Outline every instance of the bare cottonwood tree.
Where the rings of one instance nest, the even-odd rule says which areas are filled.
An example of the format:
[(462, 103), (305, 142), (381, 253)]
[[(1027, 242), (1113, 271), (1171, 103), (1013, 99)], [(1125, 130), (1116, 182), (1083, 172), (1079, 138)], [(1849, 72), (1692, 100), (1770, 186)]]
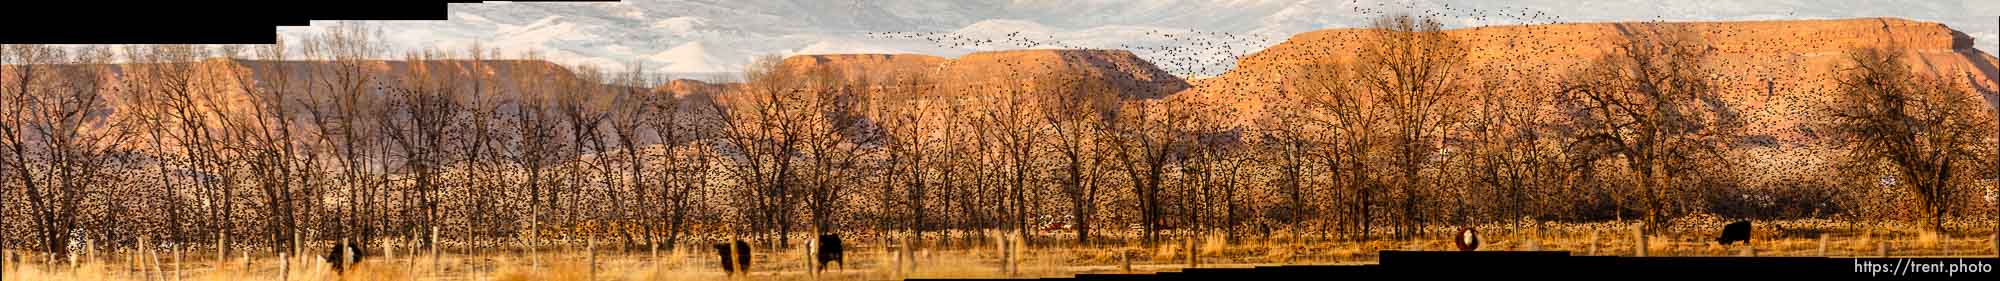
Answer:
[(1441, 31), (1442, 24), (1434, 19), (1399, 15), (1377, 19), (1372, 30), (1376, 41), (1362, 47), (1355, 74), (1365, 88), (1379, 93), (1392, 134), (1389, 145), (1394, 149), (1392, 164), (1400, 174), (1397, 182), (1403, 199), (1400, 238), (1412, 238), (1425, 222), (1418, 205), (1427, 189), (1419, 171), (1431, 166), (1431, 160), (1441, 148), (1442, 140), (1457, 117), (1459, 109), (1454, 102), (1464, 91), (1460, 85), (1466, 54), (1455, 38)]
[[(980, 112), (986, 116), (980, 120), (985, 121), (982, 130), (990, 133), (998, 148), (998, 154), (1007, 164), (1006, 204), (1001, 205), (1013, 218), (1010, 223), (1019, 236), (1027, 238), (1029, 229), (1028, 212), (1028, 192), (1037, 183), (1038, 149), (1045, 140), (1046, 131), (1036, 119), (1034, 97), (1030, 91), (1045, 91), (1045, 89), (1030, 89), (1022, 85), (1010, 83), (997, 89), (1000, 93), (990, 98)], [(1020, 80), (1011, 78), (1008, 82)]]
[(1181, 110), (1172, 103), (1154, 100), (1130, 101), (1114, 111), (1108, 111), (1103, 119), (1103, 133), (1119, 166), (1132, 187), (1132, 192), (1137, 200), (1140, 223), (1145, 241), (1149, 244), (1159, 241), (1159, 229), (1165, 227), (1165, 208), (1162, 201), (1167, 179), (1167, 173), (1185, 153), (1188, 139), (1178, 127), (1188, 117), (1186, 111)]
[(105, 76), (108, 69), (109, 49), (96, 46), (70, 50), (41, 45), (12, 46), (0, 56), (10, 56), (0, 75), (6, 89), (0, 91), (0, 100), (5, 100), (7, 107), (0, 112), (0, 145), (7, 153), (0, 167), (6, 169), (11, 181), (21, 185), (29, 211), (37, 244), (45, 251), (59, 257), (69, 256), (73, 236), (80, 227), (78, 220), (84, 199), (101, 186), (109, 185), (111, 161), (121, 160), (119, 146), (131, 136), (132, 129), (109, 122), (104, 96), (111, 88)]
[(410, 175), (412, 194), (406, 196), (410, 208), (406, 209), (405, 218), (415, 220), (423, 247), (430, 247), (438, 227), (438, 210), (443, 171), (454, 164), (448, 155), (453, 144), (449, 141), (458, 129), (455, 120), (463, 108), (457, 99), (465, 72), (453, 61), (448, 52), (441, 50), (412, 51), (404, 57), (405, 72), (389, 89), (382, 106), (391, 113), (382, 120), (387, 141), (394, 144), (393, 157), (400, 165), (399, 170)]
[(556, 201), (551, 190), (557, 188), (550, 185), (548, 181), (550, 169), (561, 163), (559, 153), (564, 145), (557, 137), (560, 121), (553, 92), (557, 86), (548, 78), (560, 69), (554, 65), (534, 62), (540, 55), (529, 53), (523, 56), (527, 61), (512, 66), (510, 79), (514, 85), (506, 117), (512, 141), (500, 149), (507, 152), (506, 156), (525, 176), (522, 184), (528, 191), (529, 232), (530, 244), (540, 243), (543, 234), (542, 225), (553, 211)]
[(365, 243), (373, 238), (373, 213), (363, 206), (371, 196), (366, 171), (371, 165), (365, 151), (375, 144), (373, 140), (379, 130), (373, 117), (377, 111), (379, 83), (370, 71), (370, 67), (384, 48), (375, 38), (380, 35), (372, 33), (362, 25), (350, 23), (332, 27), (328, 31), (306, 39), (303, 56), (320, 62), (305, 70), (317, 74), (307, 77), (311, 88), (304, 96), (304, 108), (318, 142), (323, 144), (333, 160), (338, 163), (340, 182), (347, 194), (343, 197), (346, 209), (333, 223), (340, 238), (348, 238)]
[(689, 217), (697, 206), (701, 206), (702, 192), (710, 181), (711, 163), (716, 157), (710, 134), (713, 118), (699, 102), (711, 102), (709, 93), (694, 92), (690, 93), (657, 92), (643, 106), (650, 108), (641, 125), (644, 130), (651, 131), (660, 144), (656, 157), (666, 171), (650, 190), (655, 193), (656, 206), (653, 218), (655, 226), (664, 223), (666, 235), (663, 239), (668, 248), (673, 248), (687, 228)]
[[(951, 165), (941, 152), (948, 145), (947, 140), (953, 138), (949, 130), (958, 123), (944, 118), (946, 107), (932, 101), (942, 99), (941, 90), (936, 81), (926, 73), (916, 73), (889, 83), (890, 90), (877, 96), (879, 106), (873, 110), (872, 120), (876, 121), (882, 131), (880, 135), (885, 150), (882, 154), (886, 162), (883, 173), (892, 180), (882, 183), (882, 208), (886, 209), (881, 219), (883, 228), (907, 231), (920, 242), (929, 225), (927, 204), (934, 189), (945, 184), (931, 175), (950, 173), (939, 169), (948, 169)], [(889, 210), (905, 210), (903, 213)], [(899, 186), (902, 193), (895, 192)]]
[[(1360, 239), (1367, 240), (1373, 231), (1374, 207), (1384, 181), (1374, 168), (1385, 151), (1380, 147), (1387, 138), (1389, 112), (1383, 105), (1386, 93), (1367, 89), (1352, 82), (1357, 74), (1352, 65), (1333, 62), (1317, 62), (1302, 66), (1296, 79), (1291, 79), (1283, 96), (1296, 97), (1301, 111), (1293, 113), (1279, 113), (1280, 120), (1294, 120), (1283, 123), (1290, 127), (1275, 139), (1286, 157), (1313, 156), (1329, 174), (1340, 192), (1328, 192), (1328, 196), (1347, 199), (1343, 208), (1352, 220)], [(1282, 173), (1305, 173), (1305, 163), (1288, 163)], [(1327, 145), (1325, 149), (1312, 149), (1315, 139), (1304, 135), (1322, 131), (1320, 136)], [(1299, 186), (1287, 186), (1293, 201), (1302, 201)], [(1302, 203), (1295, 203), (1294, 218), (1310, 210)], [(1303, 177), (1287, 175), (1297, 181), (1304, 181)], [(1303, 183), (1285, 183), (1291, 185)]]
[(1952, 198), (1958, 195), (1952, 180), (1955, 173), (1964, 173), (1979, 161), (1976, 151), (1980, 137), (1993, 127), (1991, 120), (1977, 116), (1979, 109), (1969, 93), (1949, 80), (1916, 74), (1904, 59), (1909, 52), (1899, 49), (1866, 48), (1849, 51), (1848, 58), (1850, 63), (1837, 78), (1836, 101), (1831, 105), (1829, 122), (1836, 146), (1847, 151), (1843, 170), (1861, 174), (1886, 176), (1885, 184), (1904, 188), (1916, 195), (1924, 227), (1930, 231), (1943, 231), (1943, 218), (1951, 208)]
[(791, 210), (796, 198), (793, 192), (800, 174), (799, 158), (807, 132), (804, 124), (814, 113), (803, 99), (811, 85), (800, 74), (783, 69), (782, 60), (776, 57), (762, 57), (745, 71), (746, 84), (736, 92), (727, 94), (711, 106), (720, 123), (718, 130), (722, 156), (730, 162), (725, 168), (730, 176), (751, 203), (747, 213), (753, 216), (752, 230), (776, 236), (779, 244), (784, 244), (792, 221)]
[(288, 253), (294, 247), (288, 247), (299, 230), (297, 193), (301, 193), (299, 186), (312, 185), (306, 179), (309, 172), (303, 168), (293, 126), (295, 115), (294, 97), (301, 94), (291, 76), (294, 72), (282, 62), (290, 57), (283, 40), (274, 44), (256, 48), (255, 61), (243, 61), (236, 56), (234, 51), (225, 51), (227, 60), (220, 66), (233, 85), (233, 90), (241, 92), (250, 103), (244, 107), (232, 110), (229, 115), (219, 119), (230, 133), (232, 145), (245, 160), (247, 171), (262, 197), (265, 218), (263, 238), (269, 239), (269, 246)]
[[(1547, 129), (1553, 115), (1544, 112), (1555, 102), (1545, 91), (1536, 87), (1543, 84), (1532, 78), (1533, 74), (1507, 70), (1485, 73), (1476, 104), (1469, 109), (1475, 117), (1465, 125), (1473, 135), (1470, 140), (1461, 143), (1471, 155), (1468, 160), (1473, 171), (1472, 178), (1486, 189), (1477, 191), (1495, 197), (1493, 202), (1503, 205), (1502, 218), (1510, 222), (1518, 222), (1525, 216), (1539, 217), (1541, 211), (1534, 206), (1530, 190), (1538, 186), (1554, 185), (1560, 183), (1550, 180), (1558, 177), (1550, 174), (1555, 159), (1549, 144), (1556, 140)], [(1461, 215), (1460, 220), (1471, 220)]]
[(805, 176), (804, 184), (807, 210), (812, 218), (813, 235), (825, 234), (834, 229), (835, 217), (841, 208), (848, 186), (858, 186), (863, 178), (871, 172), (863, 166), (864, 157), (870, 157), (880, 143), (882, 131), (878, 125), (867, 121), (866, 117), (872, 106), (872, 81), (865, 79), (842, 79), (846, 76), (832, 68), (807, 69), (804, 75), (806, 85), (792, 105), (803, 107), (804, 116), (799, 121), (800, 151), (807, 165), (800, 175)]
[[(662, 102), (673, 103), (671, 93), (663, 96), (646, 85), (647, 77), (641, 65), (635, 64), (628, 69), (614, 76), (611, 101), (608, 105), (607, 125), (611, 136), (616, 137), (616, 148), (620, 150), (626, 174), (623, 179), (625, 184), (619, 192), (635, 193), (635, 203), (644, 202), (649, 191), (654, 191), (646, 182), (645, 162), (652, 157), (646, 157), (647, 152), (642, 139), (646, 122), (656, 114), (654, 104)], [(656, 245), (651, 231), (658, 222), (655, 215), (644, 216), (642, 227), (642, 238), (648, 245)], [(623, 202), (614, 202), (616, 215), (620, 219), (626, 221), (635, 221), (632, 217), (626, 215)], [(625, 244), (629, 245), (634, 242), (628, 232), (621, 230)], [(599, 155), (603, 158), (611, 158), (607, 155)]]
[(1070, 204), (1071, 223), (1076, 231), (1078, 244), (1090, 244), (1091, 228), (1091, 219), (1096, 213), (1100, 199), (1098, 191), (1102, 183), (1108, 162), (1104, 157), (1105, 145), (1100, 142), (1103, 119), (1119, 105), (1120, 94), (1107, 81), (1045, 77), (1037, 80), (1043, 83), (1041, 107), (1043, 118), (1052, 132), (1049, 146), (1053, 148), (1059, 161), (1061, 192)]
[(1719, 97), (1714, 71), (1705, 64), (1710, 52), (1696, 35), (1675, 24), (1646, 23), (1623, 25), (1619, 28), (1635, 33), (1614, 49), (1566, 77), (1557, 95), (1559, 107), (1568, 115), (1575, 149), (1583, 150), (1584, 162), (1620, 157), (1631, 171), (1644, 211), (1647, 232), (1656, 231), (1661, 225), (1664, 199), (1676, 188), (1675, 178), (1685, 178), (1701, 159), (1713, 160), (1703, 164), (1722, 165), (1720, 150), (1726, 147), (1740, 124)]

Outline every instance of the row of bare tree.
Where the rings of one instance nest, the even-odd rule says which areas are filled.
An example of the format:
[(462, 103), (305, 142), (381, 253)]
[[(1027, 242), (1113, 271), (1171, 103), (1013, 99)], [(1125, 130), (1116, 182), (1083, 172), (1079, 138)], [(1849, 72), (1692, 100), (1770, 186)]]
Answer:
[[(348, 25), (297, 42), (253, 47), (150, 46), (110, 47), (0, 46), (0, 204), (0, 247), (66, 253), (87, 239), (102, 247), (133, 247), (140, 241), (293, 251), (302, 243), (399, 237), (427, 246), (446, 241), (464, 249), (546, 244), (553, 238), (595, 237), (627, 246), (673, 246), (677, 242), (745, 236), (784, 246), (799, 232), (963, 238), (996, 228), (1030, 236), (1057, 224), (1073, 228), (1063, 239), (1133, 238), (1153, 242), (1165, 234), (1270, 235), (1274, 227), (1325, 239), (1418, 238), (1427, 226), (1534, 220), (1593, 221), (1636, 215), (1654, 232), (1671, 217), (1708, 211), (1746, 217), (1875, 216), (1915, 203), (1926, 228), (1942, 230), (1945, 216), (1977, 214), (1979, 174), (1991, 174), (1993, 119), (1954, 81), (1914, 73), (1895, 50), (1856, 50), (1839, 75), (1838, 101), (1807, 117), (1819, 146), (1838, 151), (1839, 174), (1788, 181), (1764, 181), (1738, 163), (1759, 145), (1744, 129), (1749, 120), (1725, 99), (1702, 38), (1670, 24), (1642, 24), (1616, 49), (1548, 82), (1525, 70), (1468, 66), (1465, 48), (1430, 19), (1387, 16), (1354, 61), (1297, 64), (1255, 117), (1238, 119), (1237, 105), (1188, 97), (1154, 96), (1081, 75), (1012, 75), (998, 81), (946, 81), (924, 72), (883, 75), (791, 66), (772, 56), (750, 66), (743, 83), (702, 91), (673, 91), (639, 68), (617, 71), (546, 64), (531, 52), (512, 60), (479, 45), (463, 51), (421, 50), (383, 61), (387, 49), (369, 31)], [(1782, 204), (1740, 198), (1802, 198), (1767, 186), (1808, 185), (1829, 199)]]

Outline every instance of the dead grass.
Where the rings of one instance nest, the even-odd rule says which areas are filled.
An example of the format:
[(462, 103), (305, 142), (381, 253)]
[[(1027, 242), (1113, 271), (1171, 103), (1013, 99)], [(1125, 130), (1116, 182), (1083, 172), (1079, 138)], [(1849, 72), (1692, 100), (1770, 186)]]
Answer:
[[(1316, 233), (1277, 233), (1271, 237), (1239, 237), (1235, 242), (1220, 234), (1197, 238), (1191, 250), (1183, 239), (1173, 238), (1150, 247), (1128, 240), (1113, 240), (1093, 246), (1076, 246), (1059, 238), (1043, 238), (1030, 245), (1016, 248), (1018, 269), (1011, 273), (1002, 270), (1002, 254), (996, 240), (950, 244), (954, 247), (921, 247), (897, 272), (896, 259), (876, 243), (855, 243), (849, 249), (845, 268), (834, 267), (814, 277), (801, 249), (756, 252), (751, 274), (740, 280), (878, 280), (917, 277), (938, 278), (1059, 277), (1083, 273), (1122, 272), (1128, 258), (1133, 272), (1174, 271), (1186, 266), (1186, 251), (1195, 251), (1203, 268), (1277, 264), (1344, 264), (1373, 262), (1379, 250), (1452, 250), (1452, 228), (1436, 227), (1414, 240), (1320, 241)], [(275, 257), (252, 257), (247, 266), (240, 257), (222, 261), (190, 257), (177, 275), (184, 280), (722, 280), (731, 278), (721, 273), (711, 253), (663, 250), (656, 255), (644, 250), (598, 256), (594, 267), (588, 251), (545, 250), (533, 258), (519, 252), (451, 253), (435, 258), (425, 255), (370, 259), (346, 274), (337, 274), (318, 260), (297, 258), (285, 263)], [(1945, 233), (1913, 232), (1905, 224), (1848, 222), (1829, 220), (1801, 220), (1760, 223), (1755, 233), (1754, 254), (1761, 256), (1874, 256), (1885, 250), (1891, 256), (1994, 256), (1991, 224), (1966, 223)], [(1560, 250), (1586, 255), (1634, 255), (1633, 223), (1535, 223), (1477, 225), (1485, 242), (1481, 250)], [(28, 262), (9, 261), (3, 269), (8, 280), (175, 280), (171, 257), (162, 257), (163, 264), (140, 263), (129, 252), (82, 260), (73, 268), (66, 261), (32, 257)], [(1731, 256), (1744, 254), (1742, 246), (1718, 246), (1711, 240), (1721, 220), (1695, 217), (1678, 220), (1667, 231), (1645, 238), (1649, 256)], [(1828, 237), (1822, 253), (1821, 235)], [(1385, 231), (1374, 237), (1389, 237)]]

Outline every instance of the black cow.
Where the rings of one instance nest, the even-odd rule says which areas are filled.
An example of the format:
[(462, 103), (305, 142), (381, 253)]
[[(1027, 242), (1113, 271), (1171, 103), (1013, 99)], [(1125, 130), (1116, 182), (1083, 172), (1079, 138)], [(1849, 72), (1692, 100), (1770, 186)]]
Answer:
[(1739, 221), (1726, 225), (1723, 229), (1721, 234), (1716, 240), (1718, 244), (1729, 245), (1735, 242), (1740, 241), (1749, 244), (1750, 242), (1752, 226), (1750, 221)]
[(839, 268), (843, 270), (845, 265), (842, 242), (837, 234), (825, 234), (818, 237), (816, 250), (816, 260), (817, 266), (816, 270), (823, 270), (829, 262), (837, 262), (840, 264)]
[(347, 244), (344, 248), (348, 251), (344, 253), (342, 250), (343, 248), (341, 244), (335, 244), (330, 248), (325, 257), (325, 259), (332, 267), (336, 272), (340, 272), (344, 270), (347, 261), (343, 257), (344, 254), (351, 255), (352, 264), (359, 264), (367, 255), (363, 248), (354, 244)]
[[(713, 244), (713, 248), (717, 250), (724, 272), (728, 274), (748, 273), (748, 268), (751, 264), (751, 249), (748, 243), (741, 240), (734, 240), (735, 263), (731, 263), (731, 254), (730, 243), (721, 243)], [(744, 267), (739, 270), (735, 264), (740, 264)]]

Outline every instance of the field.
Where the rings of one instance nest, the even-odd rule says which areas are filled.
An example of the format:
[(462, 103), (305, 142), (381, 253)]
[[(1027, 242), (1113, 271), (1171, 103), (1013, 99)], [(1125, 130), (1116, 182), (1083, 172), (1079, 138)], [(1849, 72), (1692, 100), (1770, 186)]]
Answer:
[[(1235, 267), (1278, 264), (1342, 264), (1371, 263), (1377, 250), (1451, 250), (1450, 229), (1435, 226), (1422, 238), (1405, 241), (1374, 239), (1364, 242), (1326, 240), (1311, 232), (1297, 237), (1281, 231), (1269, 237), (1244, 236), (1233, 243), (1221, 235), (1207, 235), (1195, 241), (1177, 238), (1146, 248), (1130, 239), (1093, 246), (1071, 246), (1057, 234), (1045, 234), (1015, 254), (1018, 267), (1012, 274), (1003, 270), (998, 235), (955, 235), (947, 241), (931, 241), (915, 248), (910, 259), (899, 261), (884, 243), (850, 242), (846, 269), (831, 268), (815, 277), (798, 246), (778, 251), (756, 250), (749, 280), (881, 280), (911, 278), (1022, 278), (1070, 276), (1079, 273), (1160, 272), (1188, 267), (1187, 242), (1192, 242), (1198, 267)], [(567, 247), (557, 246), (532, 255), (519, 251), (446, 251), (436, 256), (404, 252), (373, 256), (348, 274), (336, 274), (316, 257), (283, 259), (267, 254), (214, 259), (212, 250), (183, 252), (178, 265), (172, 253), (158, 252), (160, 262), (142, 261), (130, 250), (83, 258), (76, 266), (26, 255), (27, 262), (9, 262), (4, 270), (7, 280), (713, 280), (725, 278), (713, 253), (683, 247), (681, 251), (600, 247), (594, 250), (574, 242)], [(1959, 220), (1944, 234), (1919, 233), (1898, 222), (1848, 222), (1825, 220), (1789, 220), (1758, 225), (1753, 254), (1739, 246), (1721, 247), (1710, 240), (1717, 223), (1683, 219), (1661, 235), (1645, 238), (1647, 256), (1987, 256), (1995, 255), (1991, 221)], [(1559, 250), (1581, 255), (1635, 255), (1634, 223), (1544, 223), (1538, 236), (1532, 229), (1511, 224), (1479, 225), (1485, 243), (1480, 250)]]

